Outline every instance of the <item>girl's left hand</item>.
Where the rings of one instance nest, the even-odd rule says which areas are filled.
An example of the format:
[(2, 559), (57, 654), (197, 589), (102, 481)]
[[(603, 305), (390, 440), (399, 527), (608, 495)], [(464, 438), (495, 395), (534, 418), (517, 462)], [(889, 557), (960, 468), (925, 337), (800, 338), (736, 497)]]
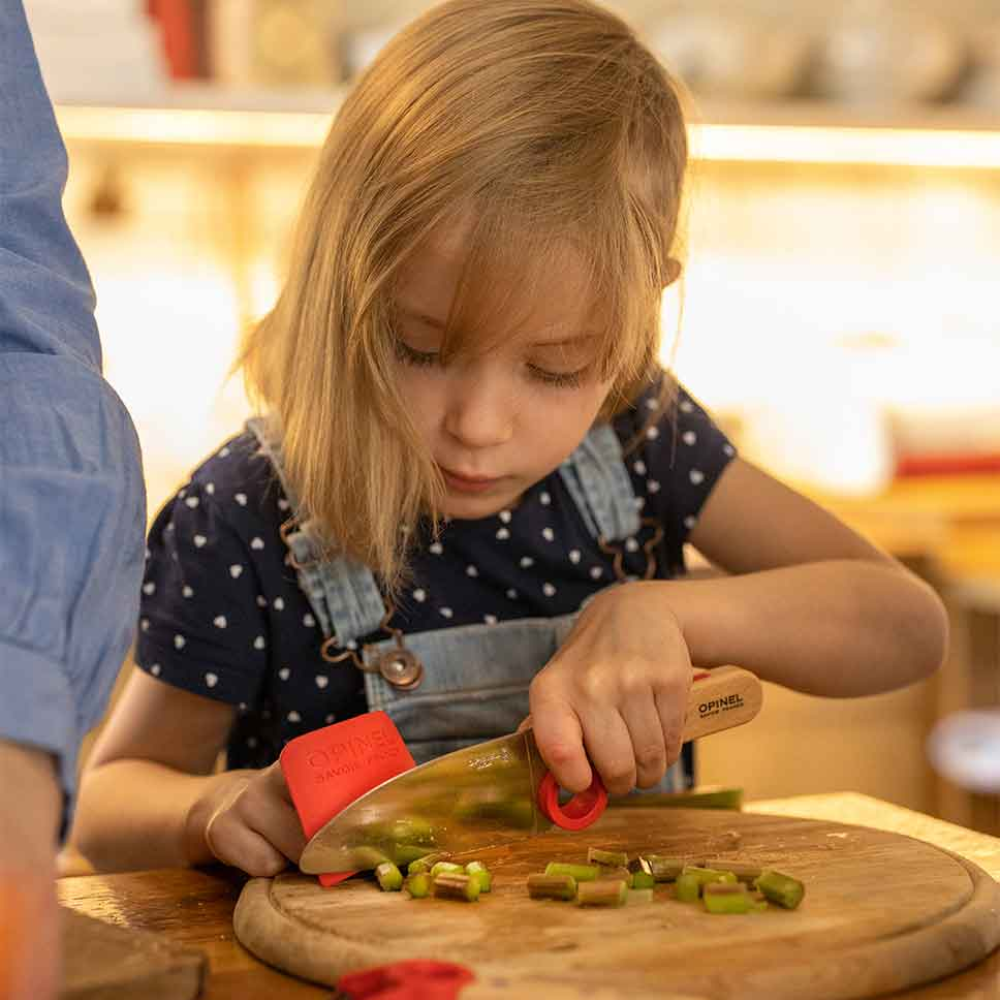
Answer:
[(532, 725), (540, 754), (559, 784), (572, 794), (585, 790), (592, 782), (592, 763), (610, 793), (621, 794), (655, 785), (680, 754), (692, 668), (681, 623), (670, 606), (664, 581), (622, 583), (601, 592), (585, 607), (561, 649), (535, 677), (529, 690), (531, 716), (521, 726)]

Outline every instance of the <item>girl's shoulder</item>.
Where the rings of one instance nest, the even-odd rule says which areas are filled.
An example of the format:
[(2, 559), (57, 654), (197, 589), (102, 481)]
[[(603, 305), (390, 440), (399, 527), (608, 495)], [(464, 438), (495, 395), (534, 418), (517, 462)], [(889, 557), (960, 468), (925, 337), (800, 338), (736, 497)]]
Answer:
[(632, 405), (613, 419), (612, 425), (621, 443), (624, 461), (641, 508), (645, 515), (656, 515), (666, 527), (673, 544), (678, 546), (685, 541), (709, 495), (725, 469), (736, 455), (736, 450), (725, 432), (688, 390), (668, 373), (662, 371), (646, 385), (633, 401)]
[(172, 500), (174, 504), (183, 503), (192, 508), (204, 502), (224, 515), (227, 511), (232, 517), (226, 518), (237, 523), (246, 519), (245, 515), (255, 516), (265, 515), (266, 520), (282, 521), (288, 516), (289, 506), (276, 471), (268, 457), (262, 452), (257, 437), (247, 428), (225, 440), (207, 456), (192, 472), (187, 482), (182, 485)]
[(668, 448), (675, 451), (678, 439), (692, 447), (700, 432), (705, 445), (721, 451), (727, 446), (732, 447), (724, 430), (720, 428), (709, 412), (671, 373), (659, 370), (636, 395), (629, 406), (615, 416), (611, 423), (626, 453), (651, 448), (656, 451)]

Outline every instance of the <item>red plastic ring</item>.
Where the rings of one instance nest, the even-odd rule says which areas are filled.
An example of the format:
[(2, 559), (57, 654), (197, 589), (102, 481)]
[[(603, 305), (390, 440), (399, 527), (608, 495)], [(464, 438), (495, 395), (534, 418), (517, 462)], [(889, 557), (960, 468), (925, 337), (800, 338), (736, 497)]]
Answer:
[(576, 795), (563, 806), (559, 804), (559, 786), (551, 772), (546, 773), (539, 787), (538, 796), (538, 804), (544, 815), (559, 827), (569, 830), (580, 830), (589, 827), (602, 815), (606, 808), (608, 800), (607, 790), (595, 770), (592, 782), (588, 789)]
[(354, 1000), (377, 1000), (382, 997), (419, 997), (425, 1000), (454, 1000), (464, 986), (476, 979), (470, 968), (453, 963), (418, 959), (402, 961), (342, 975), (337, 981), (338, 996), (342, 994)]

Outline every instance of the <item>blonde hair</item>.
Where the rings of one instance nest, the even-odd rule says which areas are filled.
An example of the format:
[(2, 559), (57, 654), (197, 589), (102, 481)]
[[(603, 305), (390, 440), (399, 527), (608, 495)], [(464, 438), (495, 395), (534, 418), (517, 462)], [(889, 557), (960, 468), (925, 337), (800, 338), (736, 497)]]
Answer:
[(487, 288), (503, 287), (520, 298), (544, 281), (545, 268), (570, 248), (585, 266), (606, 327), (597, 365), (612, 386), (602, 414), (607, 417), (627, 406), (658, 366), (660, 299), (670, 271), (687, 156), (685, 127), (677, 87), (624, 21), (587, 0), (450, 0), (427, 11), (390, 41), (355, 85), (333, 122), (301, 214), (286, 282), (274, 309), (247, 335), (239, 359), (251, 398), (268, 413), (281, 435), (287, 475), (304, 513), (319, 527), (331, 550), (366, 563), (392, 591), (405, 579), (408, 532), (428, 510), (436, 523), (444, 483), (409, 419), (394, 380), (393, 290), (399, 270), (413, 249), (460, 210), (472, 220), (463, 272), (446, 333), (447, 350), (462, 348), (463, 315)]

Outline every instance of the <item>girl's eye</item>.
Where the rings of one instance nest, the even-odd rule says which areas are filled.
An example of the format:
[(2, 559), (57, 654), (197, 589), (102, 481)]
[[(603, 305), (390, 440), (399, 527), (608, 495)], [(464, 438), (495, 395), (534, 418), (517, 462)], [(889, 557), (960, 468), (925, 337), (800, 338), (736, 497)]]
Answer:
[(533, 378), (547, 385), (559, 388), (575, 388), (581, 385), (587, 370), (586, 367), (573, 372), (552, 372), (530, 364), (528, 368)]
[(429, 352), (419, 351), (406, 344), (401, 338), (396, 338), (395, 343), (397, 357), (405, 363), (417, 366), (432, 366), (439, 363), (439, 356), (438, 352)]
[[(548, 386), (559, 388), (575, 388), (581, 385), (588, 370), (587, 366), (572, 372), (553, 372), (530, 363), (526, 367), (531, 378)], [(397, 337), (395, 343), (397, 357), (404, 363), (419, 367), (429, 367), (441, 364), (439, 351), (419, 351)]]

